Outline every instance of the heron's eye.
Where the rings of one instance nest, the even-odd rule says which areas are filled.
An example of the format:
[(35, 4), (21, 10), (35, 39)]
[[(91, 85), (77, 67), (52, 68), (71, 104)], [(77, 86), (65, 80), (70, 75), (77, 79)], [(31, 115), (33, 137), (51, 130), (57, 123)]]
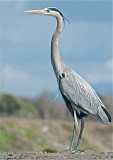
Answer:
[(61, 76), (65, 78), (65, 73), (60, 74), (63, 75)]
[(50, 10), (48, 8), (47, 13), (50, 13)]

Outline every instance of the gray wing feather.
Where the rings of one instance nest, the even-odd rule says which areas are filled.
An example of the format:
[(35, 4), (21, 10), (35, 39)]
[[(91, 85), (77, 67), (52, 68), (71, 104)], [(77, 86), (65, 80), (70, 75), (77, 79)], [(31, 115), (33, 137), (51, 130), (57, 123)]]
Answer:
[(107, 111), (104, 105), (92, 87), (84, 80), (75, 72), (71, 69), (67, 67), (62, 71), (67, 75), (63, 78), (61, 78), (59, 87), (61, 92), (62, 92), (65, 97), (77, 107), (81, 110), (82, 110), (87, 113), (89, 113), (101, 119), (104, 123), (108, 124), (109, 120), (110, 121), (106, 115), (107, 114), (103, 111), (102, 106)]

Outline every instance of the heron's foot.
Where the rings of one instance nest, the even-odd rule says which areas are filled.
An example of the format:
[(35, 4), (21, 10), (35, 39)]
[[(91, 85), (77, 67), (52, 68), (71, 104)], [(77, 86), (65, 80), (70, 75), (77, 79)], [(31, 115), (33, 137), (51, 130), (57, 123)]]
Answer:
[(65, 152), (69, 152), (73, 150), (70, 148), (67, 150), (65, 150)]
[(68, 152), (72, 152), (72, 149), (70, 148), (67, 150), (61, 151), (61, 153)]
[(79, 149), (75, 149), (70, 152), (75, 153), (78, 151), (78, 150)]
[(70, 152), (74, 153), (79, 152), (84, 152), (84, 150), (81, 150), (75, 149)]

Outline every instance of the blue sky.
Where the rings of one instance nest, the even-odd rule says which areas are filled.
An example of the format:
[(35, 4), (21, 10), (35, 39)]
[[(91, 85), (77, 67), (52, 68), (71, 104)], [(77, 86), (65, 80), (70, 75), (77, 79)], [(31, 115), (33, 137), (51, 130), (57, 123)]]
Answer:
[(60, 37), (59, 44), (59, 48), (61, 56), (64, 62), (82, 76), (86, 80), (90, 83), (97, 92), (101, 94), (111, 93), (112, 91), (111, 87), (113, 82), (112, 77), (112, 61), (113, 63), (112, 55), (112, 1), (44, 1), (0, 1), (0, 55), (1, 81), (1, 92), (15, 94), (20, 96), (33, 97), (39, 94), (43, 90), (45, 89), (52, 93), (58, 92), (58, 88), (51, 64), (50, 57), (50, 50), (51, 38), (54, 31), (56, 27), (56, 20), (52, 17), (37, 15), (28, 14), (24, 13), (25, 10), (38, 9), (42, 9), (46, 7), (57, 7), (64, 15), (70, 22), (70, 24), (66, 23), (62, 33)]

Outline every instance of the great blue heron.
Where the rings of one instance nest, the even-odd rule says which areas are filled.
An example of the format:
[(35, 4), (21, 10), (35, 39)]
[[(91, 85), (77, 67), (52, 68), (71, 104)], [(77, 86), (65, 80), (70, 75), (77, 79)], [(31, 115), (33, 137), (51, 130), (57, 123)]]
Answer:
[[(36, 10), (24, 11), (28, 13), (29, 13), (46, 15), (55, 17), (57, 21), (57, 27), (52, 37), (51, 44), (51, 61), (53, 68), (61, 94), (69, 110), (74, 118), (74, 127), (72, 139), (71, 144), (69, 150), (73, 152), (77, 151), (79, 146), (82, 133), (84, 126), (84, 122), (83, 117), (88, 116), (86, 115), (90, 114), (102, 120), (105, 124), (109, 124), (110, 121), (111, 123), (111, 118), (107, 110), (102, 102), (92, 87), (74, 71), (72, 69), (65, 65), (60, 56), (58, 47), (58, 43), (59, 37), (62, 31), (63, 27), (63, 22), (65, 19), (65, 18), (61, 12), (56, 8), (52, 7), (51, 7), (40, 10)], [(76, 129), (78, 125), (77, 118), (80, 119), (81, 119), (81, 127), (79, 136), (76, 148), (73, 150), (72, 151), (75, 135)]]

